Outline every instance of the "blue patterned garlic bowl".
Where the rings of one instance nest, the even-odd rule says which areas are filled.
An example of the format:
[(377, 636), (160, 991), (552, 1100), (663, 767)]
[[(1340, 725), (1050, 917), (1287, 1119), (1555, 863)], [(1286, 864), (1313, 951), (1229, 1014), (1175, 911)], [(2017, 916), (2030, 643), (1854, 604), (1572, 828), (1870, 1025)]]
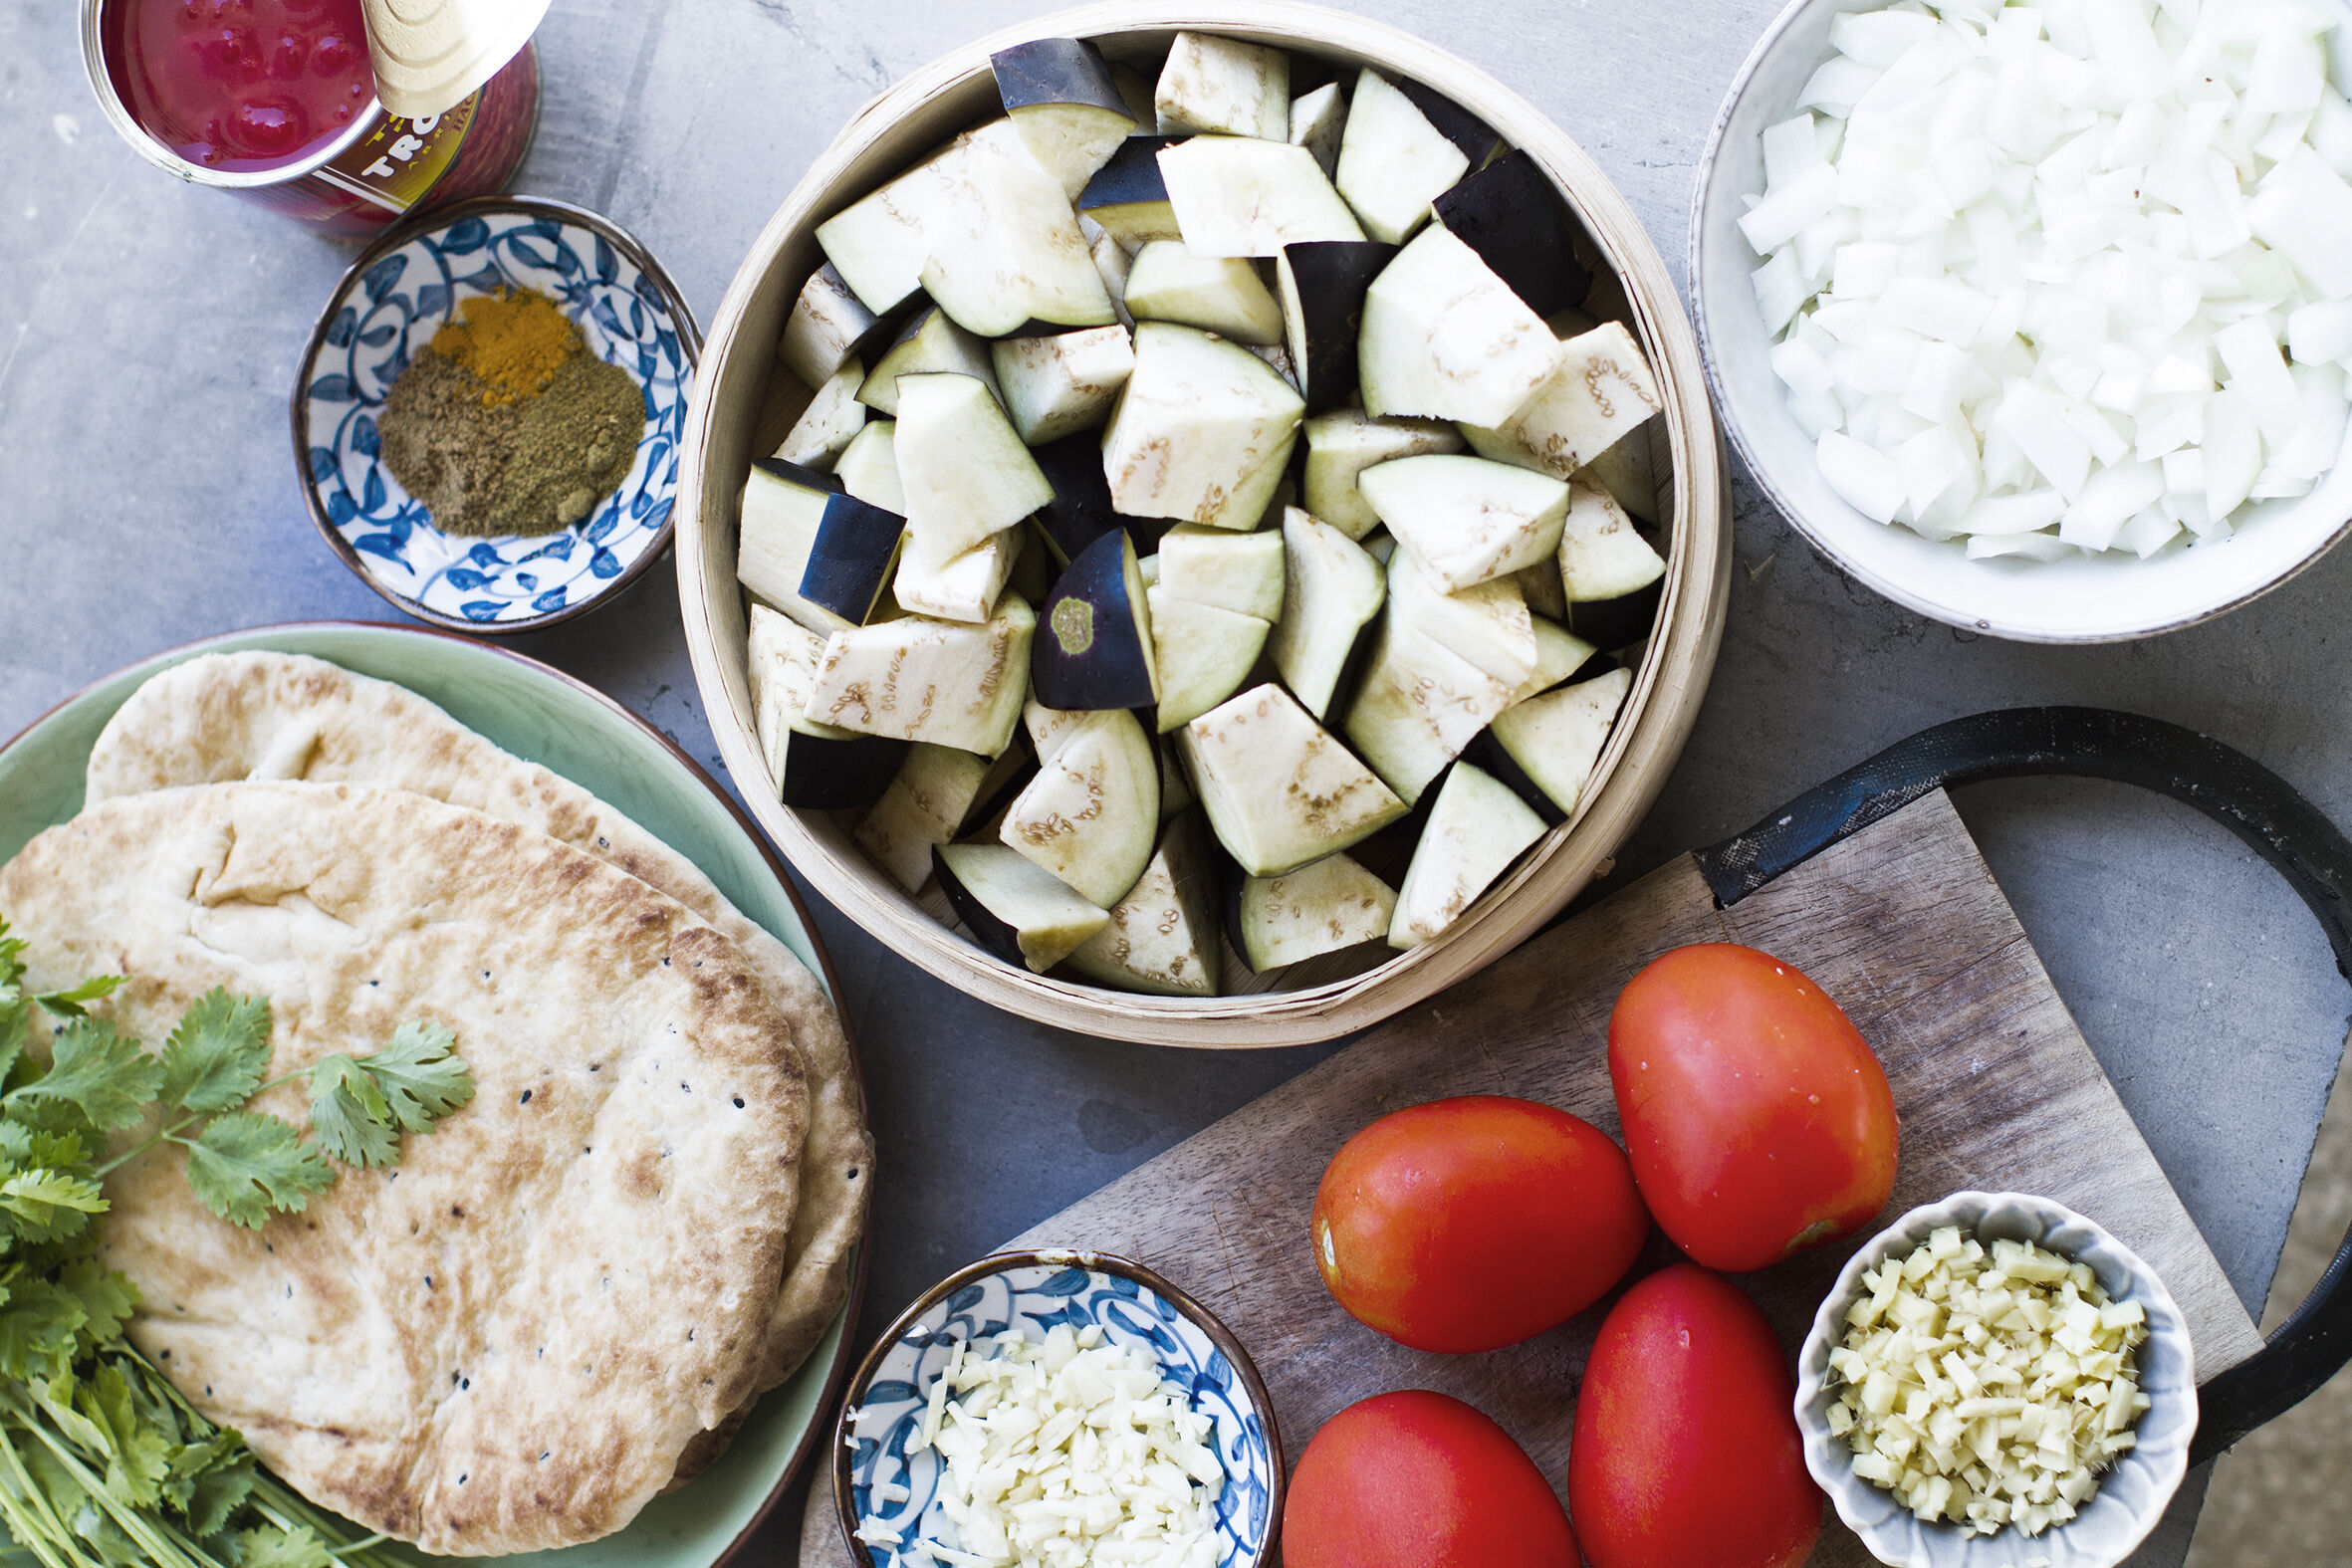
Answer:
[[(323, 537), (372, 589), (415, 618), (458, 631), (498, 635), (545, 628), (613, 595), (659, 559), (669, 544), (678, 459), (701, 336), (683, 298), (655, 260), (626, 231), (584, 209), (541, 198), (485, 197), (440, 208), (386, 234), (363, 252), (345, 275), (314, 332), (291, 402), (295, 450), (309, 510)], [(377, 422), (391, 383), (465, 300), (501, 289), (531, 290), (549, 296), (580, 330), (589, 352), (629, 372), (643, 392), (647, 425), (628, 476), (577, 526), (546, 536), (489, 540), (448, 536), (433, 526), (423, 505), (406, 495), (382, 462)]]
[(1059, 1327), (1099, 1330), (1102, 1343), (1140, 1351), (1155, 1361), (1164, 1383), (1189, 1391), (1191, 1410), (1211, 1423), (1202, 1446), (1212, 1448), (1225, 1474), (1212, 1508), (1215, 1531), (1213, 1568), (1256, 1568), (1273, 1560), (1285, 1485), (1281, 1443), (1268, 1394), (1243, 1346), (1204, 1308), (1155, 1272), (1132, 1261), (1100, 1253), (1056, 1250), (997, 1254), (959, 1271), (924, 1294), (885, 1332), (850, 1382), (833, 1453), (833, 1498), (853, 1559), (872, 1568), (924, 1568), (997, 1559), (972, 1555), (945, 1503), (947, 1474), (940, 1450), (922, 1441), (927, 1417), (935, 1428), (934, 1391), (961, 1348), (970, 1362), (991, 1355), (996, 1337), (1010, 1331), (1041, 1344)]

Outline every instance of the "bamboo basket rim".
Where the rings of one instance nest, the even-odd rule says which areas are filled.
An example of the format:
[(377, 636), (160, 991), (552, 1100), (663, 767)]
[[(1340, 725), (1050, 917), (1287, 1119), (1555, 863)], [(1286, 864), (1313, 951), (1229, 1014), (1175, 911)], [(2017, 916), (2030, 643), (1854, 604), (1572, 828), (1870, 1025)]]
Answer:
[(942, 112), (989, 74), (991, 53), (1045, 36), (1114, 38), (1202, 30), (1297, 48), (1410, 76), (1472, 109), (1542, 166), (1622, 285), (1637, 334), (1659, 376), (1674, 486), (1666, 583), (1655, 633), (1579, 809), (1440, 938), (1350, 978), (1297, 990), (1199, 999), (1150, 997), (1039, 976), (995, 958), (925, 911), (845, 842), (837, 845), (760, 786), (743, 789), (756, 820), (813, 887), (896, 953), (971, 996), (1036, 1021), (1106, 1037), (1197, 1048), (1260, 1048), (1322, 1042), (1364, 1027), (1432, 996), (1491, 963), (1545, 924), (1599, 874), (1654, 801), (1689, 738), (1718, 653), (1729, 594), (1731, 555), (1729, 477), (1693, 331), (1658, 249), (1623, 197), (1572, 139), (1524, 99), (1462, 59), (1386, 24), (1298, 0), (1197, 0), (1183, 4), (1102, 0), (1007, 28), (952, 50), (894, 84), (865, 105), (816, 160), (767, 224), (732, 281), (710, 331), (681, 455), (678, 584), (690, 658), (727, 769), (742, 784), (768, 777), (754, 737), (742, 649), (723, 647), (719, 598), (741, 619), (731, 560), (713, 562), (716, 536), (733, 539), (733, 500), (749, 457), (716, 471), (712, 445), (756, 417), (774, 370), (773, 331), (748, 331), (765, 307), (780, 328), (778, 269), (795, 246), (813, 246), (815, 226), (914, 161), (906, 154), (876, 171), (856, 167), (897, 131), (928, 113), (938, 118), (920, 144), (941, 143), (976, 116)]

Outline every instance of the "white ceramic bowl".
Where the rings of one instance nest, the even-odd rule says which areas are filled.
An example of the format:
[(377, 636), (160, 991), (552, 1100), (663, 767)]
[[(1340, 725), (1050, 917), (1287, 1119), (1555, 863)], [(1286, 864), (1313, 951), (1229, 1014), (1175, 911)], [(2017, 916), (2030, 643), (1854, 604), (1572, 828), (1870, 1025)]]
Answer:
[[(1795, 1407), (1808, 1469), (1844, 1521), (1881, 1562), (1903, 1568), (2115, 1568), (2139, 1546), (2158, 1522), (2185, 1475), (2198, 1414), (2193, 1352), (2186, 1320), (2162, 1280), (2140, 1258), (2097, 1224), (2048, 1199), (2025, 1195), (1965, 1192), (1909, 1213), (1850, 1257), (1799, 1350)], [(1947, 1225), (1988, 1242), (1998, 1238), (2031, 1241), (2088, 1266), (2115, 1301), (2139, 1301), (2147, 1315), (2149, 1336), (2138, 1352), (2140, 1390), (2152, 1400), (2137, 1429), (2137, 1445), (2102, 1478), (2100, 1488), (2073, 1521), (2031, 1538), (2014, 1529), (1973, 1539), (1949, 1524), (1920, 1522), (1888, 1491), (1853, 1473), (1848, 1444), (1828, 1431), (1828, 1410), (1838, 1397), (1827, 1366), (1830, 1350), (1842, 1342), (1846, 1309), (1862, 1294), (1861, 1275), (1887, 1257), (1907, 1255)]]
[[(2126, 553), (2043, 563), (2017, 560), (1967, 560), (1961, 542), (1935, 544), (1898, 525), (1881, 525), (1850, 506), (1828, 486), (1767, 358), (1770, 344), (1749, 278), (1761, 263), (1736, 225), (1746, 210), (1742, 198), (1764, 189), (1761, 132), (1791, 114), (1810, 75), (1831, 54), (1827, 31), (1841, 13), (1883, 8), (1884, 0), (1795, 0), (1761, 40), (1727, 98), (1705, 157), (1694, 211), (1689, 273), (1696, 322), (1710, 387), (1733, 445), (1771, 501), (1807, 539), (1852, 577), (1910, 609), (1955, 626), (2015, 640), (2055, 643), (2106, 642), (2142, 637), (2195, 624), (2254, 599), (2308, 566), (2352, 529), (2352, 463), (2341, 462), (2308, 498), (2264, 503), (2241, 516), (2235, 537), (2211, 546), (2172, 550), (2144, 562)], [(2352, 85), (2352, 5), (2330, 0), (2347, 18), (2335, 31), (2330, 75), (2340, 91)]]

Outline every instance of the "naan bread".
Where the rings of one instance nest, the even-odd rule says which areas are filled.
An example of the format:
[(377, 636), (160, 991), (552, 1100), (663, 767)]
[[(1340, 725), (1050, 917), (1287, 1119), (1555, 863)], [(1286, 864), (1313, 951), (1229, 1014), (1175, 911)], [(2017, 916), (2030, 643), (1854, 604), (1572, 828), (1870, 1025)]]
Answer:
[[(744, 951), (788, 1021), (809, 1080), (810, 1121), (787, 1269), (756, 1394), (781, 1383), (801, 1365), (826, 1332), (846, 1297), (850, 1250), (863, 1230), (872, 1157), (860, 1079), (837, 1015), (815, 979), (780, 941), (735, 910), (691, 863), (603, 801), (558, 775), (510, 755), (402, 686), (353, 674), (315, 658), (266, 652), (205, 655), (152, 677), (109, 723), (88, 764), (89, 802), (181, 785), (258, 779), (346, 782), (407, 790), (531, 827), (617, 866), (688, 906)], [(688, 1476), (717, 1456), (724, 1444), (705, 1441), (689, 1457)]]
[[(410, 1019), (452, 1027), (478, 1088), (472, 1103), (404, 1144), (392, 1171), (349, 1170), (305, 1211), (246, 1232), (210, 1216), (191, 1194), (177, 1149), (150, 1151), (110, 1177), (102, 1256), (142, 1292), (128, 1335), (209, 1418), (238, 1428), (268, 1466), (313, 1500), (434, 1552), (485, 1556), (578, 1544), (620, 1529), (667, 1483), (689, 1442), (726, 1422), (760, 1377), (793, 1209), (803, 1085), (776, 1048), (781, 1025), (759, 977), (714, 927), (637, 879), (529, 829), (402, 792), (307, 784), (229, 784), (116, 798), (40, 835), (0, 872), (0, 904), (27, 940), (36, 985), (107, 971), (132, 977), (104, 1010), (154, 1047), (187, 1006), (215, 985), (270, 1000), (274, 1077), (336, 1051), (370, 1052)], [(299, 1081), (264, 1094), (255, 1107), (301, 1123), (308, 1091)]]

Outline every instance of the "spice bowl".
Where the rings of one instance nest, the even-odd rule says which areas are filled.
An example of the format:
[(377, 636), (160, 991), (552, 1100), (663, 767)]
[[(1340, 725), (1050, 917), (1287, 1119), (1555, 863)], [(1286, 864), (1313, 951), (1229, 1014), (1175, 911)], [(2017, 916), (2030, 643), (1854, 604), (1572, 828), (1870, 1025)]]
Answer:
[[(1845, 1523), (1880, 1562), (1904, 1568), (2114, 1568), (2133, 1553), (2155, 1527), (2185, 1477), (2199, 1411), (2193, 1347), (2186, 1319), (2163, 1281), (2148, 1264), (2101, 1226), (2052, 1200), (2025, 1194), (1963, 1192), (1911, 1212), (1856, 1249), (1823, 1302), (1797, 1356), (1794, 1407), (1808, 1469)], [(1868, 1293), (1861, 1277), (1887, 1259), (1906, 1257), (1948, 1226), (1989, 1245), (1997, 1239), (2030, 1242), (2088, 1267), (2114, 1303), (2138, 1303), (2149, 1333), (2137, 1352), (2138, 1388), (2151, 1402), (2135, 1429), (2136, 1445), (2100, 1478), (2100, 1486), (2071, 1521), (2029, 1538), (2014, 1528), (1972, 1538), (1948, 1523), (1921, 1521), (1889, 1491), (1856, 1473), (1847, 1440), (1832, 1433), (1828, 1416), (1840, 1388), (1829, 1369), (1830, 1352), (1843, 1342), (1849, 1306)]]
[[(438, 208), (387, 233), (361, 253), (339, 283), (313, 331), (291, 398), (295, 458), (309, 511), (324, 540), (368, 586), (403, 612), (434, 625), (475, 634), (504, 635), (545, 628), (610, 599), (658, 560), (670, 545), (680, 448), (701, 340), (692, 314), (673, 281), (632, 236), (598, 215), (565, 203), (534, 198), (486, 197)], [(628, 373), (642, 394), (646, 424), (627, 475), (575, 526), (536, 536), (473, 538), (445, 533), (395, 479), (384, 461), (380, 424), (391, 385), (469, 299), (506, 290), (545, 294), (579, 331), (588, 353)]]
[[(1013, 1330), (1036, 1342), (1059, 1326), (1098, 1329), (1104, 1343), (1143, 1351), (1158, 1363), (1163, 1380), (1190, 1391), (1194, 1410), (1214, 1424), (1204, 1444), (1213, 1447), (1226, 1474), (1214, 1508), (1218, 1568), (1256, 1568), (1274, 1561), (1287, 1476), (1271, 1398), (1243, 1345), (1205, 1307), (1155, 1271), (1129, 1259), (1083, 1249), (999, 1252), (955, 1272), (917, 1298), (882, 1335), (849, 1381), (832, 1448), (832, 1492), (841, 1530), (852, 1560), (888, 1568), (915, 1542), (957, 1544), (940, 1502), (945, 1466), (936, 1448), (913, 1453), (933, 1394), (959, 1344), (984, 1357), (991, 1337)], [(888, 1545), (882, 1535), (897, 1535), (904, 1545)]]

